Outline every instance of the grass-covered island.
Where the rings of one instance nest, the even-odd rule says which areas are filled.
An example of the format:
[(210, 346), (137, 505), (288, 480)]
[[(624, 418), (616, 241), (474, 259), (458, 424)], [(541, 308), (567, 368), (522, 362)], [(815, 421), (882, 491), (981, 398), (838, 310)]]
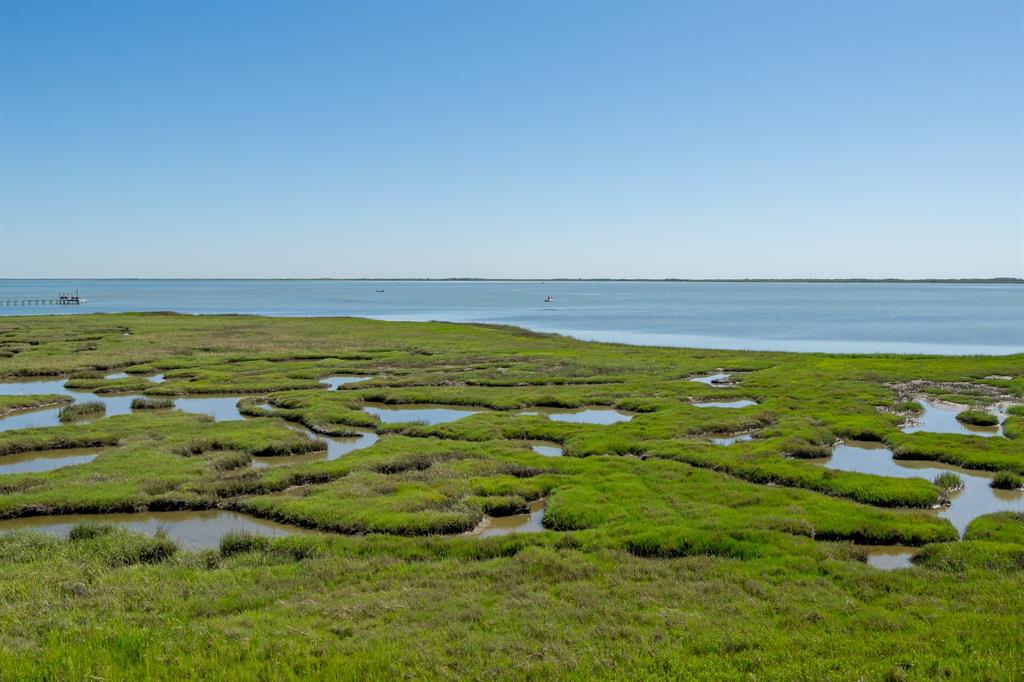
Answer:
[[(377, 321), (121, 314), (0, 318), (0, 382), (40, 382), (44, 390), (0, 397), (0, 427), (36, 415), (47, 422), (0, 432), (0, 679), (396, 679), (401, 678), (836, 679), (1021, 679), (1024, 669), (1024, 515), (1010, 511), (970, 518), (961, 534), (952, 513), (959, 495), (983, 494), (1013, 505), (1024, 467), (1024, 378), (1024, 358), (795, 354), (650, 348), (591, 343), (504, 327)], [(162, 530), (122, 524), (142, 513), (169, 519), (235, 514), (275, 528), (273, 535), (234, 530), (203, 549)], [(827, 465), (839, 442), (851, 458), (955, 470), (958, 476), (880, 476)], [(909, 567), (886, 571), (866, 562), (879, 545), (914, 555)], [(931, 401), (972, 410), (963, 422), (949, 417), (946, 432), (930, 428)], [(35, 533), (51, 517), (68, 515), (65, 532)], [(190, 405), (215, 405), (218, 419), (190, 411)]]

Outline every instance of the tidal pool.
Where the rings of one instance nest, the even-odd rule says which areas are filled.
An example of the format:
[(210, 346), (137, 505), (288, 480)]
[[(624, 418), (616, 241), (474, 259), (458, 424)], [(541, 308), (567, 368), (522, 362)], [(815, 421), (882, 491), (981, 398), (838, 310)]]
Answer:
[(372, 377), (358, 376), (332, 376), (319, 379), (320, 383), (327, 385), (329, 390), (337, 390), (342, 385), (361, 382), (369, 380)]
[(535, 441), (531, 443), (531, 450), (538, 454), (549, 457), (558, 457), (563, 455), (563, 448), (557, 443), (546, 441)]
[(88, 463), (95, 459), (100, 451), (100, 448), (82, 448), (57, 450), (35, 451), (0, 457), (0, 474), (33, 473), (44, 472), (75, 465)]
[(872, 546), (867, 548), (867, 564), (882, 570), (892, 570), (909, 568), (913, 565), (911, 560), (919, 550), (898, 545), (889, 546)]
[(115, 380), (120, 379), (129, 378), (129, 373), (121, 371), (123, 372), (118, 372), (103, 376), (104, 380)]
[(694, 406), (704, 408), (708, 407), (725, 408), (741, 408), (756, 405), (755, 401), (744, 399), (729, 401), (699, 402), (690, 403)]
[(80, 400), (76, 399), (75, 402), (88, 401), (98, 401), (104, 403), (106, 410), (104, 416), (110, 416), (132, 414), (131, 404), (134, 399), (144, 397), (139, 395), (108, 395), (86, 394), (78, 394), (82, 396)]
[(26, 382), (8, 382), (0, 383), (0, 395), (25, 395), (48, 394), (76, 395), (64, 388), (65, 379), (44, 379)]
[(390, 405), (380, 404), (369, 404), (363, 407), (364, 411), (375, 416), (385, 423), (401, 423), (412, 422), (433, 425), (454, 421), (481, 412), (477, 410), (455, 409), (447, 406), (431, 405), (395, 407)]
[(374, 431), (366, 431), (355, 437), (335, 437), (319, 434), (309, 430), (305, 430), (307, 434), (327, 445), (327, 452), (326, 459), (330, 461), (338, 458), (353, 451), (369, 447), (378, 442), (379, 437)]
[(543, 408), (537, 408), (537, 413), (545, 416), (552, 421), (601, 425), (609, 425), (632, 420), (634, 415), (614, 409), (599, 409), (595, 408), (573, 409)]
[(37, 531), (66, 538), (72, 527), (84, 522), (111, 523), (123, 525), (134, 531), (154, 535), (158, 529), (165, 529), (169, 537), (183, 548), (193, 550), (219, 548), (220, 538), (230, 531), (244, 531), (268, 537), (280, 537), (292, 534), (311, 532), (303, 529), (228, 511), (218, 510), (202, 511), (154, 512), (107, 514), (86, 514), (25, 517), (0, 521), (0, 533), (22, 530)]
[(690, 381), (696, 382), (715, 387), (725, 387), (731, 384), (730, 375), (725, 373), (717, 373), (710, 375), (690, 378)]
[(529, 503), (529, 513), (500, 517), (486, 517), (484, 527), (477, 533), (481, 537), (489, 537), (513, 533), (534, 532), (544, 530), (542, 523), (546, 505), (545, 500), (541, 499)]
[[(132, 413), (131, 404), (134, 399), (144, 397), (139, 395), (114, 395), (77, 392), (65, 388), (65, 379), (14, 383), (0, 383), (0, 395), (60, 394), (71, 397), (74, 402), (97, 401), (105, 405), (105, 417)], [(199, 398), (175, 398), (175, 408), (188, 413), (206, 414), (218, 421), (239, 420), (244, 418), (237, 409), (237, 402), (243, 396), (211, 396)], [(39, 410), (19, 412), (0, 419), (0, 431), (22, 428), (53, 426), (59, 425), (59, 408), (48, 408)]]
[(156, 374), (151, 376), (147, 377), (147, 380), (152, 383), (163, 383), (165, 380), (165, 374)]
[(956, 419), (956, 415), (968, 408), (945, 403), (938, 403), (922, 399), (917, 400), (924, 410), (922, 414), (913, 418), (901, 430), (906, 433), (920, 432), (948, 433), (992, 437), (1002, 435), (1002, 424), (994, 426), (979, 426), (962, 423)]
[(237, 405), (242, 396), (220, 396), (216, 397), (192, 398), (183, 398), (175, 399), (175, 408), (184, 412), (198, 414), (205, 414), (210, 416), (216, 421), (226, 421), (241, 420), (245, 418), (239, 411)]
[(362, 432), (359, 436), (351, 437), (334, 437), (316, 433), (306, 428), (289, 427), (323, 443), (327, 446), (327, 451), (319, 451), (297, 455), (269, 456), (253, 457), (252, 464), (253, 468), (264, 468), (273, 466), (288, 465), (316, 461), (331, 461), (351, 452), (371, 446), (379, 440), (379, 436), (373, 431)]
[(1003, 511), (1024, 512), (1024, 491), (992, 489), (989, 485), (994, 475), (987, 472), (965, 469), (941, 463), (894, 459), (891, 451), (882, 444), (862, 441), (845, 441), (834, 447), (832, 456), (822, 464), (827, 468), (901, 478), (923, 478), (930, 481), (943, 472), (953, 472), (960, 476), (964, 486), (959, 490), (946, 493), (951, 503), (939, 509), (938, 516), (949, 520), (957, 529), (961, 536), (970, 522), (981, 515)]
[[(74, 403), (85, 402), (102, 402), (105, 407), (104, 417), (131, 413), (131, 400), (141, 396), (133, 395), (106, 395), (72, 391), (65, 387), (66, 379), (52, 379), (26, 382), (0, 383), (0, 395), (28, 395), (57, 394), (71, 397)], [(0, 418), (0, 431), (4, 431), (23, 428), (31, 428), (55, 426), (61, 424), (58, 417), (60, 408), (44, 408), (35, 410), (19, 411)]]
[(711, 439), (714, 444), (722, 446), (728, 446), (738, 442), (753, 441), (753, 434), (749, 433), (739, 433), (728, 436)]

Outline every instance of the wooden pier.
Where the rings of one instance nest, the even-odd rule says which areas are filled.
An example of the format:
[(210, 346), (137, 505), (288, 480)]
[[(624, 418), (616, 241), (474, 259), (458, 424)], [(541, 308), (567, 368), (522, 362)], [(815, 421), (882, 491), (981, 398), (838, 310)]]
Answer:
[(86, 300), (80, 296), (79, 289), (73, 293), (67, 292), (60, 292), (56, 298), (3, 299), (0, 299), (0, 307), (25, 306), (69, 305), (80, 305), (86, 303)]

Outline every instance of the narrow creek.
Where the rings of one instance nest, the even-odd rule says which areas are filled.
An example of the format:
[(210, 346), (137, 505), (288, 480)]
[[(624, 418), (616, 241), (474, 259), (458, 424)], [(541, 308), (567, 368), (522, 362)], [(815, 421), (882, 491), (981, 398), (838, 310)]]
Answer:
[(538, 532), (544, 530), (542, 523), (546, 506), (546, 502), (543, 498), (529, 503), (527, 513), (498, 517), (487, 516), (479, 527), (470, 533), (479, 537), (490, 537), (515, 533)]
[(379, 403), (369, 403), (363, 407), (364, 411), (377, 417), (383, 423), (421, 423), (429, 425), (434, 425), (451, 422), (471, 415), (480, 413), (480, 410), (456, 409), (449, 406), (437, 405), (415, 405), (397, 406)]
[(348, 453), (369, 447), (379, 440), (379, 436), (373, 431), (362, 431), (359, 436), (351, 437), (336, 437), (319, 434), (301, 425), (289, 424), (289, 428), (321, 442), (326, 445), (326, 451), (320, 451), (299, 455), (271, 456), (257, 456), (252, 458), (252, 467), (257, 469), (271, 467), (318, 461), (333, 461)]
[(152, 536), (161, 528), (178, 545), (188, 550), (217, 549), (224, 534), (233, 531), (243, 531), (267, 537), (280, 537), (295, 534), (311, 534), (308, 530), (229, 511), (210, 510), (202, 511), (147, 512), (106, 514), (83, 514), (23, 517), (12, 519), (0, 520), (0, 533), (7, 533), (19, 530), (31, 530), (66, 538), (74, 525), (88, 522), (117, 524)]
[(361, 376), (330, 376), (319, 379), (320, 383), (327, 385), (329, 390), (336, 390), (342, 385), (367, 381), (373, 377)]
[(175, 409), (188, 413), (209, 415), (216, 421), (236, 421), (245, 419), (245, 416), (240, 413), (237, 406), (238, 401), (244, 396), (234, 395), (223, 395), (219, 396), (196, 398), (175, 398), (174, 403)]
[(101, 448), (79, 448), (77, 449), (66, 449), (28, 452), (0, 457), (0, 475), (5, 474), (39, 473), (59, 469), (64, 467), (87, 463), (93, 461), (101, 451)]
[(552, 421), (600, 425), (608, 425), (631, 421), (634, 415), (615, 409), (589, 408), (572, 409), (568, 408), (547, 408), (537, 407), (530, 410), (516, 413), (520, 416), (543, 416)]
[(740, 400), (726, 401), (704, 401), (691, 403), (694, 407), (706, 408), (710, 407), (719, 408), (730, 408), (734, 409), (757, 405), (755, 401), (747, 399), (738, 399)]

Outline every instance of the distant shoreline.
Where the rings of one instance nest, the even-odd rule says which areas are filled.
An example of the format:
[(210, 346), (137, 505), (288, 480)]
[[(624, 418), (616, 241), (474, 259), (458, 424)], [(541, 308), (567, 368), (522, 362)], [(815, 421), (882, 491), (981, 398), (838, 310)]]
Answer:
[(9, 281), (164, 281), (326, 281), (353, 282), (587, 282), (693, 283), (885, 283), (896, 284), (903, 283), (1020, 284), (1024, 284), (1024, 278), (1010, 277), (984, 278), (931, 278), (913, 279), (891, 278), (716, 278), (702, 279), (676, 278), (488, 278), (481, 277), (411, 278), (390, 277), (376, 278), (292, 277), (70, 277), (38, 277), (34, 278), (0, 278), (0, 282)]

